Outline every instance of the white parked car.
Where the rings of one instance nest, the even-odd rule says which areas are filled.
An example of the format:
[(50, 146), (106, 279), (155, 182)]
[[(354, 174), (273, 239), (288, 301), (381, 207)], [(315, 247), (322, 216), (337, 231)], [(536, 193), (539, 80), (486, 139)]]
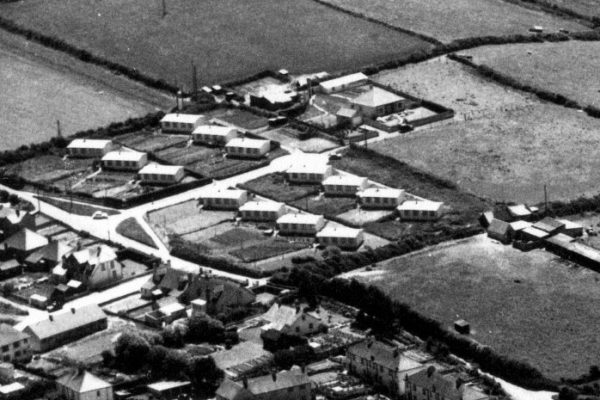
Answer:
[(108, 214), (106, 212), (100, 211), (95, 211), (92, 216), (93, 219), (106, 219), (108, 218)]

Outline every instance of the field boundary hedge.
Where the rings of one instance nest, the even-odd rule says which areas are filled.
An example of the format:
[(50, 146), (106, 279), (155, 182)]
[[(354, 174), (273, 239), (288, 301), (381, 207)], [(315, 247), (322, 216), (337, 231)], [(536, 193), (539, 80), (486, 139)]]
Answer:
[(553, 15), (564, 16), (585, 21), (591, 23), (595, 27), (600, 26), (600, 17), (596, 16), (587, 16), (579, 13), (571, 9), (555, 4), (549, 2), (545, 0), (505, 0), (505, 1), (521, 6), (528, 3), (533, 4), (537, 6), (544, 11), (548, 13)]

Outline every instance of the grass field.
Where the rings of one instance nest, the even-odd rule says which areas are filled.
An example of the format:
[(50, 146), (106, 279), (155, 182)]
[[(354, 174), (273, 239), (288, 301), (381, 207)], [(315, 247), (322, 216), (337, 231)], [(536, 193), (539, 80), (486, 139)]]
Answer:
[(358, 12), (386, 23), (433, 37), (443, 42), (449, 42), (456, 39), (485, 36), (500, 36), (514, 34), (526, 34), (533, 25), (541, 25), (548, 31), (557, 31), (562, 28), (574, 31), (590, 29), (575, 22), (559, 18), (543, 12), (526, 8), (500, 0), (454, 0), (443, 2), (432, 0), (326, 0), (327, 2), (351, 11)]
[(547, 0), (553, 4), (571, 10), (583, 15), (594, 17), (600, 17), (600, 7), (597, 0)]
[(492, 347), (501, 354), (527, 361), (551, 378), (576, 377), (588, 371), (590, 365), (597, 365), (600, 348), (597, 333), (600, 328), (600, 311), (595, 303), (600, 299), (600, 275), (587, 269), (567, 264), (548, 252), (536, 250), (526, 253), (493, 242), (481, 235), (454, 245), (446, 244), (414, 254), (390, 260), (370, 272), (348, 273), (359, 280), (378, 286), (395, 298), (440, 321), (449, 327), (455, 319), (463, 318), (470, 322), (473, 338)]
[(598, 77), (598, 66), (600, 62), (600, 42), (571, 41), (560, 43), (520, 44), (501, 46), (485, 46), (470, 50), (465, 53), (473, 56), (473, 61), (478, 64), (484, 64), (499, 72), (513, 77), (519, 81), (534, 87), (561, 94), (580, 103), (582, 106), (589, 105), (600, 107), (600, 81)]
[(198, 66), (200, 84), (215, 83), (251, 75), (267, 68), (273, 69), (286, 68), (293, 72), (352, 69), (372, 63), (385, 61), (426, 48), (429, 44), (418, 39), (333, 10), (309, 0), (259, 0), (250, 2), (231, 0), (210, 0), (201, 3), (191, 0), (172, 0), (167, 2), (167, 15), (161, 19), (161, 3), (141, 0), (113, 0), (102, 2), (91, 0), (34, 0), (2, 5), (3, 17), (49, 35), (53, 35), (105, 57), (178, 85), (191, 85), (191, 61)]
[(118, 233), (125, 237), (136, 241), (153, 248), (158, 248), (154, 241), (151, 237), (141, 226), (135, 217), (130, 217), (120, 222), (116, 229), (117, 233)]

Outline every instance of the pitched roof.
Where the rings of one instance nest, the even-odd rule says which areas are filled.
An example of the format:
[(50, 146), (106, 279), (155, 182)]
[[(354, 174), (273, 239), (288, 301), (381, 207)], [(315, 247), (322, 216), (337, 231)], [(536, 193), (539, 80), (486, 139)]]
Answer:
[(183, 166), (169, 165), (164, 165), (156, 163), (149, 163), (137, 172), (140, 174), (148, 174), (171, 175), (176, 175), (179, 171), (183, 169)]
[(430, 390), (435, 386), (436, 393), (439, 393), (441, 397), (450, 399), (451, 400), (462, 400), (462, 394), (464, 390), (464, 383), (457, 388), (457, 378), (451, 374), (439, 373), (432, 365), (431, 367), (424, 369), (413, 374), (408, 375), (407, 379), (410, 384), (413, 384), (420, 388), (426, 388)]
[(510, 214), (514, 217), (522, 217), (531, 215), (531, 211), (530, 210), (526, 205), (522, 204), (517, 204), (519, 205), (508, 206), (507, 208)]
[(360, 236), (363, 231), (362, 229), (356, 229), (347, 227), (342, 225), (333, 226), (329, 223), (326, 227), (316, 234), (316, 237), (329, 237), (350, 238), (354, 239)]
[(199, 197), (200, 199), (217, 198), (224, 199), (222, 198), (230, 199), (234, 199), (236, 200), (243, 196), (247, 194), (247, 190), (235, 189), (224, 189), (217, 187), (211, 186), (206, 188), (206, 191), (202, 193)]
[(351, 118), (355, 117), (359, 112), (357, 109), (355, 109), (347, 107), (341, 107), (336, 114), (336, 116), (340, 117)]
[[(231, 280), (214, 276), (201, 275), (197, 275), (192, 281), (186, 291), (187, 298), (191, 300), (200, 298), (206, 301), (216, 301), (221, 304), (228, 305), (252, 303), (255, 299), (255, 294), (249, 289)], [(207, 297), (209, 290), (211, 295), (209, 300)]]
[(221, 384), (217, 390), (216, 393), (217, 398), (223, 398), (229, 400), (240, 400), (251, 399), (255, 397), (248, 390), (244, 388), (242, 383), (233, 381), (230, 379), (226, 378)]
[(14, 259), (10, 259), (10, 260), (0, 262), (0, 271), (4, 271), (9, 270), (15, 268), (17, 268), (21, 266), (21, 264), (18, 260)]
[(4, 207), (0, 206), (0, 219), (6, 219), (12, 224), (16, 224), (20, 222), (29, 213), (26, 211), (18, 210), (11, 207)]
[(265, 144), (270, 142), (269, 140), (259, 139), (254, 139), (248, 138), (242, 137), (244, 138), (234, 138), (227, 142), (226, 147), (232, 147), (255, 148), (262, 148)]
[(422, 364), (417, 361), (405, 356), (402, 356), (402, 352), (405, 348), (391, 345), (380, 341), (368, 339), (353, 345), (348, 348), (348, 352), (357, 356), (374, 362), (379, 365), (392, 370), (404, 371), (420, 367)]
[(271, 211), (276, 212), (281, 210), (284, 205), (285, 204), (277, 202), (269, 201), (250, 201), (243, 204), (240, 208), (239, 206), (239, 211)]
[(4, 346), (19, 341), (28, 337), (25, 333), (19, 331), (7, 324), (0, 324), (0, 346)]
[(285, 171), (288, 173), (303, 173), (324, 174), (328, 170), (332, 168), (329, 164), (314, 162), (310, 163), (298, 163), (291, 166)]
[(46, 237), (39, 234), (26, 228), (23, 228), (4, 241), (2, 245), (12, 249), (24, 251), (31, 251), (39, 248), (44, 246), (48, 244), (48, 240)]
[(37, 250), (27, 257), (26, 261), (30, 263), (36, 263), (44, 259), (54, 262), (60, 262), (63, 256), (71, 253), (74, 249), (66, 243), (62, 241), (51, 241), (50, 243), (43, 247)]
[(362, 197), (369, 197), (390, 198), (399, 198), (405, 191), (401, 189), (389, 188), (378, 188), (372, 187), (374, 188), (367, 188), (357, 193), (357, 196)]
[(505, 235), (510, 229), (510, 224), (504, 221), (502, 221), (498, 219), (493, 219), (491, 223), (487, 229), (488, 234), (495, 235)]
[(352, 99), (352, 103), (369, 107), (377, 107), (396, 102), (404, 100), (404, 98), (384, 89), (374, 86), (369, 90)]
[(112, 247), (103, 244), (93, 246), (76, 252), (71, 255), (76, 259), (79, 264), (83, 264), (96, 265), (115, 260), (118, 258)]
[(201, 134), (219, 136), (226, 136), (232, 132), (236, 133), (238, 131), (234, 128), (230, 127), (226, 127), (218, 125), (212, 125), (204, 124), (206, 125), (201, 125), (196, 128), (193, 132), (193, 134)]
[(546, 217), (532, 225), (534, 226), (533, 227), (549, 233), (551, 233), (555, 231), (564, 227), (564, 223), (561, 222), (549, 217)]
[(167, 114), (162, 118), (160, 122), (171, 122), (186, 123), (190, 123), (194, 124), (200, 119), (204, 116), (200, 115), (190, 114), (170, 113), (172, 114)]
[(315, 321), (320, 322), (320, 318), (312, 314), (301, 311), (297, 312), (295, 307), (293, 307), (286, 305), (280, 305), (276, 303), (271, 306), (271, 308), (261, 317), (270, 323), (263, 326), (260, 330), (266, 331), (270, 330), (281, 331), (287, 326), (293, 325), (297, 319), (304, 315), (315, 320)]
[(292, 223), (313, 225), (316, 224), (324, 218), (320, 215), (317, 215), (305, 213), (289, 213), (284, 215), (277, 219), (277, 224), (288, 223)]
[(529, 222), (521, 220), (517, 220), (509, 224), (512, 230), (516, 232), (522, 230), (531, 226), (532, 224)]
[(113, 151), (109, 152), (102, 157), (102, 161), (134, 161), (136, 162), (141, 160), (147, 153), (130, 150), (119, 150), (117, 151)]
[(78, 393), (85, 393), (106, 388), (112, 387), (111, 384), (84, 370), (82, 371), (75, 370), (68, 373), (57, 379), (57, 383), (62, 386), (69, 388)]
[(106, 146), (111, 144), (112, 142), (111, 140), (97, 139), (88, 139), (85, 138), (81, 139), (75, 139), (71, 141), (67, 148), (85, 148), (104, 149)]
[(531, 226), (522, 230), (522, 232), (540, 239), (546, 238), (548, 235), (549, 237), (548, 233), (532, 226)]
[(407, 200), (396, 208), (401, 211), (404, 210), (410, 210), (431, 211), (438, 211), (442, 206), (444, 202), (424, 201), (419, 201)]
[(255, 395), (267, 393), (286, 389), (292, 387), (296, 387), (301, 385), (310, 384), (310, 380), (306, 374), (297, 369), (292, 368), (290, 371), (282, 371), (277, 373), (274, 380), (272, 375), (266, 375), (248, 379), (248, 391)]
[(105, 314), (100, 307), (94, 304), (90, 304), (79, 308), (72, 312), (72, 310), (67, 310), (52, 314), (47, 318), (31, 324), (26, 327), (33, 335), (40, 339), (52, 337), (61, 333), (77, 329), (81, 327), (107, 318)]
[(346, 85), (368, 80), (368, 78), (365, 74), (361, 73), (355, 73), (353, 74), (347, 75), (337, 78), (322, 82), (318, 85), (326, 89), (332, 89), (342, 85)]
[(355, 186), (359, 186), (363, 184), (367, 181), (367, 178), (357, 176), (353, 175), (332, 175), (324, 180), (322, 183), (324, 185), (340, 185)]

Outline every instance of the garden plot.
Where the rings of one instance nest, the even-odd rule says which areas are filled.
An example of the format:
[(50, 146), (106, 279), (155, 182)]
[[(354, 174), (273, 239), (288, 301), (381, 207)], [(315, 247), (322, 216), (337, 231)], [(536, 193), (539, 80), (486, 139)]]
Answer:
[(115, 137), (113, 140), (118, 143), (125, 145), (125, 146), (139, 151), (148, 152), (154, 152), (169, 147), (185, 143), (190, 139), (190, 135), (171, 135), (161, 134), (149, 131), (141, 131)]

